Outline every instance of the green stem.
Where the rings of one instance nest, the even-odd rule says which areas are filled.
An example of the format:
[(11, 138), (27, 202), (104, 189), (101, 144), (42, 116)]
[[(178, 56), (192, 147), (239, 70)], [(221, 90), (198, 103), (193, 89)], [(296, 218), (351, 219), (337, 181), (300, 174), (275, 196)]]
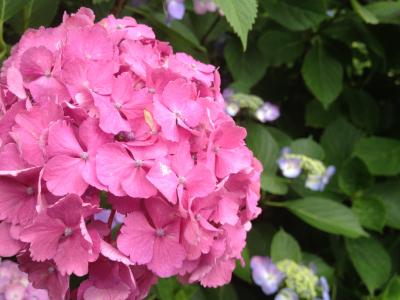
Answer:
[(278, 202), (267, 201), (265, 202), (268, 206), (279, 207), (284, 207), (286, 206), (282, 203)]

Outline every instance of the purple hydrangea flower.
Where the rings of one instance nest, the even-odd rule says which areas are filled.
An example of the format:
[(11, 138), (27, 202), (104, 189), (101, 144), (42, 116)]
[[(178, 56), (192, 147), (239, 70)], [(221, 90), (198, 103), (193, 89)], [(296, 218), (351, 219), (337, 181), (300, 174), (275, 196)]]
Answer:
[(299, 300), (299, 298), (298, 296), (292, 289), (288, 288), (284, 288), (275, 296), (274, 300)]
[(232, 100), (232, 96), (234, 95), (234, 90), (229, 88), (225, 88), (227, 89), (224, 89), (222, 94), (225, 101), (225, 109), (226, 113), (232, 117), (236, 116), (240, 110), (240, 105), (236, 101)]
[(325, 173), (321, 175), (317, 174), (309, 174), (307, 177), (305, 185), (308, 188), (314, 191), (323, 191), (329, 182), (331, 178), (334, 174), (336, 170), (334, 166), (330, 166), (326, 169)]
[(267, 295), (271, 295), (275, 293), (278, 289), (282, 281), (285, 277), (285, 274), (278, 269), (275, 264), (273, 264), (270, 258), (266, 257), (257, 256), (253, 256), (250, 262), (250, 266), (252, 270), (252, 277), (255, 283), (261, 287), (263, 292)]
[(275, 121), (280, 116), (280, 112), (279, 107), (269, 102), (265, 102), (261, 107), (259, 107), (255, 113), (255, 117), (261, 122), (264, 123), (268, 121), (271, 122), (271, 121)]
[[(104, 222), (102, 223), (107, 223), (111, 213), (111, 210), (109, 209), (103, 209), (103, 210), (99, 212), (94, 215), (94, 219), (97, 220)], [(125, 216), (117, 212), (114, 217), (112, 225), (112, 227), (113, 229), (116, 225), (121, 224), (123, 223)]]
[(168, 15), (167, 19), (170, 21), (175, 20), (173, 19), (179, 20), (183, 19), (185, 12), (185, 5), (184, 0), (167, 0), (167, 11)]
[(329, 291), (330, 293), (329, 285), (325, 277), (323, 276), (321, 276), (319, 280), (319, 283), (322, 289), (322, 300), (330, 300), (330, 298)]
[(281, 171), (283, 175), (284, 176), (288, 178), (295, 178), (299, 176), (302, 170), (301, 165), (301, 159), (299, 158), (288, 157), (285, 155), (290, 153), (290, 148), (286, 147), (282, 149), (281, 156), (278, 161), (278, 164)]
[(195, 13), (201, 15), (202, 15), (208, 12), (215, 12), (218, 8), (216, 4), (215, 4), (213, 0), (194, 0), (193, 4), (194, 4), (193, 8)]

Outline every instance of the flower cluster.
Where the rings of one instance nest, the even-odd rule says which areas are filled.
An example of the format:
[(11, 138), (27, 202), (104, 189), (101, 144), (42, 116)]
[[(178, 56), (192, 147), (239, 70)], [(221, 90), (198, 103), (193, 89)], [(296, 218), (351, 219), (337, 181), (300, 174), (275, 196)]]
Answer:
[(279, 107), (274, 104), (270, 102), (265, 102), (260, 98), (258, 96), (239, 93), (235, 93), (233, 89), (229, 88), (225, 88), (223, 92), (223, 96), (225, 101), (225, 109), (226, 113), (233, 117), (237, 115), (242, 108), (248, 108), (254, 115), (254, 117), (263, 123), (270, 122), (274, 121), (280, 117), (280, 112)]
[(288, 178), (297, 178), (301, 173), (303, 169), (308, 173), (305, 184), (306, 187), (314, 191), (323, 191), (336, 171), (336, 167), (332, 166), (325, 167), (322, 162), (319, 161), (306, 156), (292, 153), (289, 148), (284, 148), (281, 153), (281, 157), (279, 158), (278, 163), (280, 169), (283, 175)]
[[(1, 72), (0, 171), (0, 256), (10, 257), (16, 255), (21, 269), (29, 274), (29, 279), (36, 288), (47, 289), (51, 299), (62, 299), (68, 293), (79, 299), (102, 299), (105, 294), (117, 299), (142, 299), (158, 277), (178, 276), (185, 283), (199, 282), (205, 287), (216, 287), (229, 282), (237, 259), (241, 257), (250, 223), (261, 211), (257, 204), (259, 197), (259, 179), (262, 167), (243, 142), (247, 132), (236, 124), (224, 111), (224, 101), (220, 91), (220, 77), (215, 67), (201, 63), (183, 53), (174, 53), (168, 43), (157, 41), (151, 28), (137, 23), (130, 16), (119, 19), (109, 16), (95, 24), (92, 10), (82, 8), (76, 14), (64, 15), (63, 23), (55, 28), (42, 28), (26, 32), (3, 65)], [(86, 277), (77, 290), (69, 291), (70, 275)]]
[(9, 260), (0, 261), (0, 299), (11, 300), (35, 299), (46, 300), (50, 299), (46, 290), (34, 288), (28, 279), (28, 275), (24, 272), (20, 271), (17, 264)]
[[(184, 18), (186, 8), (185, 4), (185, 0), (166, 0), (167, 22), (174, 20), (180, 20)], [(208, 12), (215, 12), (219, 9), (213, 0), (193, 0), (193, 11), (197, 14), (202, 15)]]
[(329, 286), (326, 279), (322, 276), (318, 278), (314, 270), (290, 260), (285, 259), (275, 264), (267, 257), (253, 256), (250, 263), (252, 271), (252, 276), (255, 283), (260, 286), (266, 295), (272, 295), (276, 293), (275, 300), (297, 300), (301, 299), (308, 300), (329, 300)]

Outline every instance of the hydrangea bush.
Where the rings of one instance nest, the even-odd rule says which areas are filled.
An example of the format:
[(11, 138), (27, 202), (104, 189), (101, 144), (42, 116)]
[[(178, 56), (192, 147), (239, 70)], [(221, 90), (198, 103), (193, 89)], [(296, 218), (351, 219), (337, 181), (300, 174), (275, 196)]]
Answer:
[(24, 299), (39, 289), (42, 299), (98, 299), (221, 300), (229, 299), (330, 300), (354, 299), (387, 300), (400, 299), (399, 231), (400, 227), (400, 163), (399, 120), (400, 46), (396, 39), (400, 30), (400, 4), (392, 0), (6, 0), (0, 4), (0, 138), (0, 256), (6, 257), (0, 272), (0, 298)]
[[(62, 24), (56, 27), (27, 31), (13, 48), (1, 71), (2, 97), (0, 172), (0, 256), (16, 256), (21, 269), (27, 272), (34, 287), (47, 290), (51, 299), (63, 299), (73, 294), (77, 299), (102, 299), (111, 294), (114, 299), (143, 299), (158, 278), (176, 276), (184, 283), (199, 283), (206, 287), (217, 287), (229, 282), (237, 259), (241, 257), (250, 223), (261, 211), (257, 204), (259, 197), (261, 165), (245, 145), (246, 130), (238, 126), (224, 110), (224, 101), (220, 92), (220, 76), (215, 67), (201, 63), (185, 53), (174, 53), (168, 43), (157, 40), (151, 28), (137, 23), (131, 16), (118, 19), (111, 15), (95, 23), (95, 15), (90, 9), (82, 8), (75, 14), (64, 14)], [(70, 275), (84, 278), (77, 289), (72, 290), (69, 285)], [(113, 224), (116, 213), (123, 217), (122, 224)], [(111, 212), (104, 215), (105, 206), (111, 206)]]

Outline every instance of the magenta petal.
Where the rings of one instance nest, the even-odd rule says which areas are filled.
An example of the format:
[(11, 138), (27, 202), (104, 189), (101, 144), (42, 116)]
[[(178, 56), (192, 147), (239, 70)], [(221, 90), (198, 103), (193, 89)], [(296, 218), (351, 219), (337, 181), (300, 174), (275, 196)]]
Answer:
[(22, 241), (30, 243), (30, 249), (31, 255), (33, 259), (39, 261), (43, 261), (47, 259), (52, 259), (55, 255), (57, 253), (58, 243), (61, 236), (64, 232), (64, 225), (60, 221), (50, 218), (45, 215), (40, 215), (31, 226), (28, 227), (21, 232), (20, 237)]
[(163, 133), (166, 139), (173, 141), (178, 141), (179, 139), (179, 133), (176, 121), (176, 118), (171, 111), (167, 109), (164, 105), (157, 101), (155, 101), (154, 104), (154, 117), (157, 122), (161, 127)]
[(15, 255), (20, 251), (23, 246), (23, 243), (11, 237), (10, 233), (10, 229), (11, 225), (5, 222), (0, 222), (0, 256), (5, 257), (10, 257)]
[(78, 276), (85, 276), (88, 272), (88, 261), (90, 245), (81, 235), (76, 232), (59, 244), (57, 253), (54, 257), (54, 260), (61, 274), (65, 275), (66, 274), (70, 275), (73, 273)]
[(19, 70), (13, 66), (12, 66), (8, 68), (7, 73), (7, 83), (8, 87), (12, 93), (21, 99), (25, 99), (27, 96), (25, 90), (23, 86), (23, 81), (22, 76)]
[(184, 259), (185, 259), (186, 253), (183, 247), (179, 242), (179, 229), (180, 223), (176, 222), (164, 228), (166, 236), (160, 237), (155, 239), (154, 246), (154, 252), (153, 257), (151, 261), (148, 265), (149, 269), (151, 270), (159, 276), (165, 278), (173, 275), (177, 273), (177, 269), (181, 267)]
[(116, 104), (111, 102), (111, 100), (109, 97), (99, 96), (95, 96), (94, 99), (95, 106), (98, 108), (100, 117), (100, 128), (104, 131), (108, 133), (117, 134), (122, 131), (130, 131), (130, 127), (128, 121), (122, 118), (121, 114), (115, 106)]
[(174, 204), (177, 200), (177, 195), (176, 190), (178, 183), (178, 179), (174, 172), (170, 168), (166, 161), (161, 160), (155, 163), (147, 175), (147, 179), (167, 198), (167, 200)]
[(155, 230), (149, 224), (144, 215), (140, 212), (133, 212), (129, 214), (125, 219), (123, 227), (121, 228), (121, 232), (117, 239), (117, 245), (119, 250), (123, 253), (130, 256), (130, 259), (134, 262), (140, 264), (146, 264), (150, 262), (153, 256), (153, 249), (155, 238)]
[(127, 178), (122, 181), (122, 187), (127, 194), (132, 197), (139, 198), (148, 198), (157, 194), (157, 190), (149, 181), (146, 177), (147, 172), (141, 167), (133, 167), (130, 173)]
[(65, 121), (58, 121), (52, 125), (49, 129), (48, 138), (48, 151), (50, 156), (53, 156), (61, 154), (74, 155), (79, 156), (83, 151), (80, 145), (77, 140), (73, 127)]
[(85, 162), (80, 158), (75, 158), (65, 155), (58, 155), (49, 160), (46, 165), (43, 178), (46, 182), (46, 186), (53, 194), (58, 196), (62, 196), (68, 193), (74, 193), (78, 195), (82, 195), (84, 193), (88, 186), (82, 175), (83, 168), (85, 167)]
[(186, 176), (186, 187), (190, 196), (195, 197), (202, 197), (207, 195), (216, 189), (216, 180), (212, 172), (205, 167), (201, 165), (196, 165)]

